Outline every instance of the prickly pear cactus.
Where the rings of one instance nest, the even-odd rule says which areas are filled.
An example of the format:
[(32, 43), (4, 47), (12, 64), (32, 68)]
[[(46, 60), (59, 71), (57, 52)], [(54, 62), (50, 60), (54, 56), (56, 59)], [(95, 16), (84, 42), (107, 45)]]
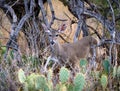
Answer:
[(47, 75), (48, 82), (49, 81), (51, 81), (53, 76), (53, 72), (52, 69), (49, 69)]
[[(24, 88), (28, 88), (28, 91), (40, 91), (38, 90), (45, 91), (49, 91), (49, 88), (47, 84), (47, 80), (46, 80), (45, 76), (32, 73), (31, 75), (27, 77), (26, 83), (26, 87)], [(25, 90), (24, 89), (24, 91), (25, 91)]]
[(60, 69), (59, 77), (61, 82), (63, 83), (67, 82), (68, 78), (69, 80), (70, 73), (67, 68), (63, 67)]
[(108, 59), (105, 59), (103, 62), (103, 66), (104, 72), (108, 74), (110, 71), (110, 64)]
[(74, 87), (75, 91), (82, 91), (84, 89), (85, 83), (86, 83), (84, 74), (80, 73), (78, 73), (75, 78), (74, 80), (74, 84), (75, 88)]
[[(23, 90), (25, 91), (29, 91), (28, 88), (28, 83), (26, 81), (23, 86)], [(21, 91), (21, 90), (20, 89), (20, 91)]]
[(24, 72), (21, 68), (18, 72), (18, 78), (21, 83), (24, 83), (26, 79), (26, 77)]
[(47, 85), (47, 82), (45, 76), (41, 75), (36, 75), (35, 80), (35, 89), (37, 90), (46, 88), (44, 87), (46, 86), (47, 87), (46, 83)]
[(120, 66), (118, 66), (117, 73), (117, 77), (120, 78)]
[(67, 87), (67, 91), (74, 91), (74, 85), (72, 84), (68, 84)]
[(37, 74), (33, 73), (28, 76), (27, 77), (26, 81), (27, 85), (26, 86), (28, 87), (28, 91), (35, 91), (35, 79), (36, 75)]
[(62, 85), (58, 84), (57, 84), (55, 88), (55, 91), (60, 91), (60, 86)]
[(67, 86), (66, 88), (65, 84), (61, 84), (60, 89), (60, 91), (67, 91)]
[(80, 62), (80, 67), (85, 67), (88, 63), (89, 62), (85, 59), (81, 59)]
[(104, 89), (105, 89), (108, 83), (108, 79), (106, 75), (104, 74), (103, 73), (100, 79), (101, 84), (103, 88)]
[(114, 66), (113, 69), (113, 77), (114, 79), (117, 75), (117, 66)]

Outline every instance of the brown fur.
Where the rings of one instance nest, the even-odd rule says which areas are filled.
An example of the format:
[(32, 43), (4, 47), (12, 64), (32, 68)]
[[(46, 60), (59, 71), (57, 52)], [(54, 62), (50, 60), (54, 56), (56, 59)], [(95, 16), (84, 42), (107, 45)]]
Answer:
[(97, 40), (90, 36), (86, 36), (88, 37), (83, 37), (82, 39), (77, 41), (73, 43), (66, 43), (62, 44), (56, 43), (54, 46), (54, 54), (51, 54), (55, 56), (59, 59), (59, 61), (63, 62), (63, 63), (67, 61), (71, 63), (75, 66), (76, 62), (77, 64), (81, 58), (87, 58), (90, 52), (90, 54), (93, 54), (91, 48), (91, 46), (96, 45), (97, 45)]
[(49, 30), (43, 23), (43, 27), (48, 34), (50, 42), (50, 43), (52, 50), (51, 56), (49, 56), (46, 63), (44, 68), (46, 72), (46, 70), (47, 66), (50, 60), (57, 61), (62, 65), (65, 65), (67, 62), (67, 64), (72, 66), (73, 68), (79, 64), (79, 60), (82, 58), (87, 58), (89, 54), (93, 55), (93, 51), (92, 53), (93, 50), (90, 48), (94, 45), (97, 45), (97, 40), (94, 38), (90, 36), (83, 37), (82, 39), (77, 41), (73, 43), (68, 43), (60, 44), (57, 40), (58, 37), (63, 30), (64, 28), (65, 30), (65, 25), (61, 26), (61, 29), (60, 27), (57, 33), (55, 30)]

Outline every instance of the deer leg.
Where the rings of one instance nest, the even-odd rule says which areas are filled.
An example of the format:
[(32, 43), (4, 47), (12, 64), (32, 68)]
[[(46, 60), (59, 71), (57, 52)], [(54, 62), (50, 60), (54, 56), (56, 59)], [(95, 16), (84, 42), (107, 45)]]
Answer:
[(52, 67), (52, 68), (56, 66), (55, 65), (59, 62), (57, 58), (55, 57), (49, 56), (47, 59), (47, 61), (44, 67), (44, 72), (48, 71), (47, 70), (47, 67), (49, 63), (50, 59), (51, 60), (55, 62)]
[(51, 56), (50, 55), (47, 59), (47, 63), (46, 61), (44, 68), (44, 72), (48, 71), (47, 70), (47, 67), (50, 60), (51, 60)]

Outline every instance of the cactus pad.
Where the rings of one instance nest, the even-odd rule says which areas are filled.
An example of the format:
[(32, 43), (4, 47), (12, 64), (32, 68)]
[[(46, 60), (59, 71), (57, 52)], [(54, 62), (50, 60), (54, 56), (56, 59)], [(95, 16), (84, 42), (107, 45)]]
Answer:
[(61, 82), (63, 83), (67, 82), (68, 78), (69, 80), (70, 73), (67, 68), (63, 67), (60, 69), (59, 77)]

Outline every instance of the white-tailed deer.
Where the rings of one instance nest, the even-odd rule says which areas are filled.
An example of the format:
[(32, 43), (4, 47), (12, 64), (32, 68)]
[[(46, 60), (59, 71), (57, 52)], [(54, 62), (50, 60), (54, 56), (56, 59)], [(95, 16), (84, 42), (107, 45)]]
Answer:
[(47, 66), (50, 60), (52, 60), (59, 63), (63, 65), (64, 64), (68, 62), (68, 63), (73, 64), (70, 66), (75, 67), (77, 63), (78, 66), (78, 64), (80, 59), (83, 58), (87, 58), (90, 52), (90, 54), (93, 54), (93, 52), (91, 48), (93, 47), (91, 46), (97, 45), (97, 40), (94, 38), (90, 36), (83, 37), (82, 39), (77, 41), (73, 43), (68, 43), (60, 44), (57, 39), (59, 36), (61, 32), (65, 30), (66, 26), (64, 23), (58, 30), (58, 31), (53, 30), (49, 30), (44, 24), (43, 27), (48, 34), (50, 42), (50, 44), (52, 48), (52, 52), (50, 56), (48, 58), (46, 63), (44, 67), (45, 67), (44, 70), (46, 71)]

